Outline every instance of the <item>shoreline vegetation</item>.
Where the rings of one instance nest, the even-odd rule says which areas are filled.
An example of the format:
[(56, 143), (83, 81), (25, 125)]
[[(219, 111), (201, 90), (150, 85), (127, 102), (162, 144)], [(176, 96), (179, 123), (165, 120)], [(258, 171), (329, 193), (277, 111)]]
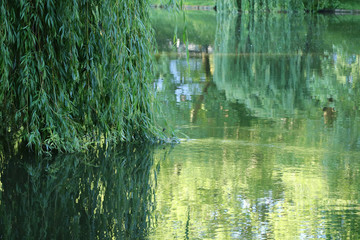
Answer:
[[(345, 14), (360, 14), (360, 1), (359, 3), (351, 0), (342, 0), (335, 9), (326, 9), (320, 10), (317, 12), (322, 13)], [(184, 0), (184, 2), (182, 8), (185, 10), (196, 10), (209, 11), (216, 10), (216, 1), (206, 0)], [(151, 0), (149, 5), (153, 8), (167, 8), (167, 3), (162, 0)], [(277, 11), (280, 12), (285, 12), (283, 11)]]

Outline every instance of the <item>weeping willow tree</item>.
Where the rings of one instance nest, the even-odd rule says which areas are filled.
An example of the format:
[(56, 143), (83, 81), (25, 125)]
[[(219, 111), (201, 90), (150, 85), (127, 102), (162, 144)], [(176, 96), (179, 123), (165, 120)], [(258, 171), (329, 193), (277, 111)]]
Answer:
[(117, 0), (66, 0), (60, 1), (48, 0), (16, 1), (4, 0), (0, 4), (0, 55), (0, 115), (2, 136), (15, 136), (37, 152), (53, 150), (74, 151), (86, 148), (89, 143), (107, 140), (124, 141), (137, 141), (150, 140), (160, 136), (160, 132), (155, 125), (153, 109), (154, 96), (150, 83), (152, 76), (153, 35), (148, 16), (148, 1), (138, 0), (133, 1)]
[(287, 11), (298, 12), (307, 11), (314, 12), (324, 10), (334, 9), (338, 6), (339, 2), (338, 0), (217, 0), (217, 7), (220, 11), (235, 10), (243, 11), (247, 12), (262, 11)]

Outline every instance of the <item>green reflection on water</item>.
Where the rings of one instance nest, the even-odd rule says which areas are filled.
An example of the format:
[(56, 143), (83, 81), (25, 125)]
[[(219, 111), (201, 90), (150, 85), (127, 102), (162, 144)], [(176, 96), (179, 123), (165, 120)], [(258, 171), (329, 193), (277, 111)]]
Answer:
[(94, 150), (84, 154), (60, 155), (52, 158), (37, 160), (30, 154), (24, 151), (19, 151), (15, 154), (5, 151), (7, 157), (1, 159), (0, 180), (1, 184), (0, 201), (0, 239), (142, 239), (146, 238), (153, 225), (151, 218), (155, 205), (154, 187), (156, 180), (156, 163), (153, 146), (141, 145), (128, 145), (122, 147)]
[[(150, 236), (151, 239), (169, 239), (178, 238), (201, 239), (360, 239), (360, 127), (359, 123), (360, 46), (359, 16), (261, 15), (243, 15), (217, 15), (211, 20), (204, 18), (210, 24), (216, 20), (216, 32), (212, 40), (207, 37), (206, 31), (212, 32), (212, 27), (205, 24), (197, 37), (189, 36), (190, 58), (188, 62), (183, 55), (181, 39), (174, 48), (157, 55), (159, 70), (155, 85), (162, 100), (167, 118), (184, 133), (188, 136), (187, 140), (175, 147), (167, 160), (160, 163), (161, 169), (158, 176), (157, 207), (155, 214), (158, 219), (158, 225)], [(158, 40), (160, 44), (171, 45), (172, 37)], [(166, 36), (161, 28), (157, 28), (157, 36)], [(174, 21), (170, 21), (169, 26), (175, 25)]]

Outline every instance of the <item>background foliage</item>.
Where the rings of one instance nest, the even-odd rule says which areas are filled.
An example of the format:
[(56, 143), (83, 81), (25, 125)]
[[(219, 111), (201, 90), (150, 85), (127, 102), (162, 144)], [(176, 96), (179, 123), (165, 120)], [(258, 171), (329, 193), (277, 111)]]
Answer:
[(148, 18), (148, 1), (101, 0), (91, 1), (83, 0), (45, 1), (41, 0), (25, 1), (13, 1), (5, 0), (0, 2), (0, 47), (0, 82), (0, 119), (4, 123), (0, 128), (1, 136), (18, 136), (37, 152), (55, 149), (70, 151), (86, 148), (86, 143), (107, 139), (125, 141), (144, 140), (159, 136), (159, 131), (154, 127), (153, 112), (153, 102), (154, 98), (150, 83), (152, 72), (153, 37)]
[(296, 0), (217, 0), (216, 4), (219, 10), (237, 10), (249, 12), (258, 11), (293, 11), (298, 12), (307, 11), (314, 12), (327, 9), (333, 9), (339, 6), (339, 0), (304, 0), (300, 1)]

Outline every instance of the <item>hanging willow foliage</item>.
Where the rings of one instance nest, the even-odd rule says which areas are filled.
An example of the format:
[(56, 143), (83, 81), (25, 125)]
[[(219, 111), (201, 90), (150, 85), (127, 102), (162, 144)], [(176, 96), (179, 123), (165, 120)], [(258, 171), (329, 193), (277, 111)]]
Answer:
[(336, 8), (339, 4), (339, 0), (217, 0), (217, 9), (221, 11), (236, 10), (244, 12), (254, 12), (258, 11), (277, 12), (281, 11), (300, 12), (307, 11), (311, 12), (315, 12), (323, 10), (327, 10)]
[(0, 4), (0, 55), (0, 118), (3, 124), (0, 129), (3, 136), (15, 135), (24, 140), (37, 152), (56, 150), (74, 151), (86, 148), (88, 143), (112, 139), (121, 141), (150, 140), (161, 135), (154, 123), (153, 108), (154, 97), (151, 85), (152, 69), (153, 36), (148, 15), (148, 1), (138, 0), (131, 1), (123, 0), (64, 0), (60, 1), (50, 0), (13, 1), (2, 0)]

